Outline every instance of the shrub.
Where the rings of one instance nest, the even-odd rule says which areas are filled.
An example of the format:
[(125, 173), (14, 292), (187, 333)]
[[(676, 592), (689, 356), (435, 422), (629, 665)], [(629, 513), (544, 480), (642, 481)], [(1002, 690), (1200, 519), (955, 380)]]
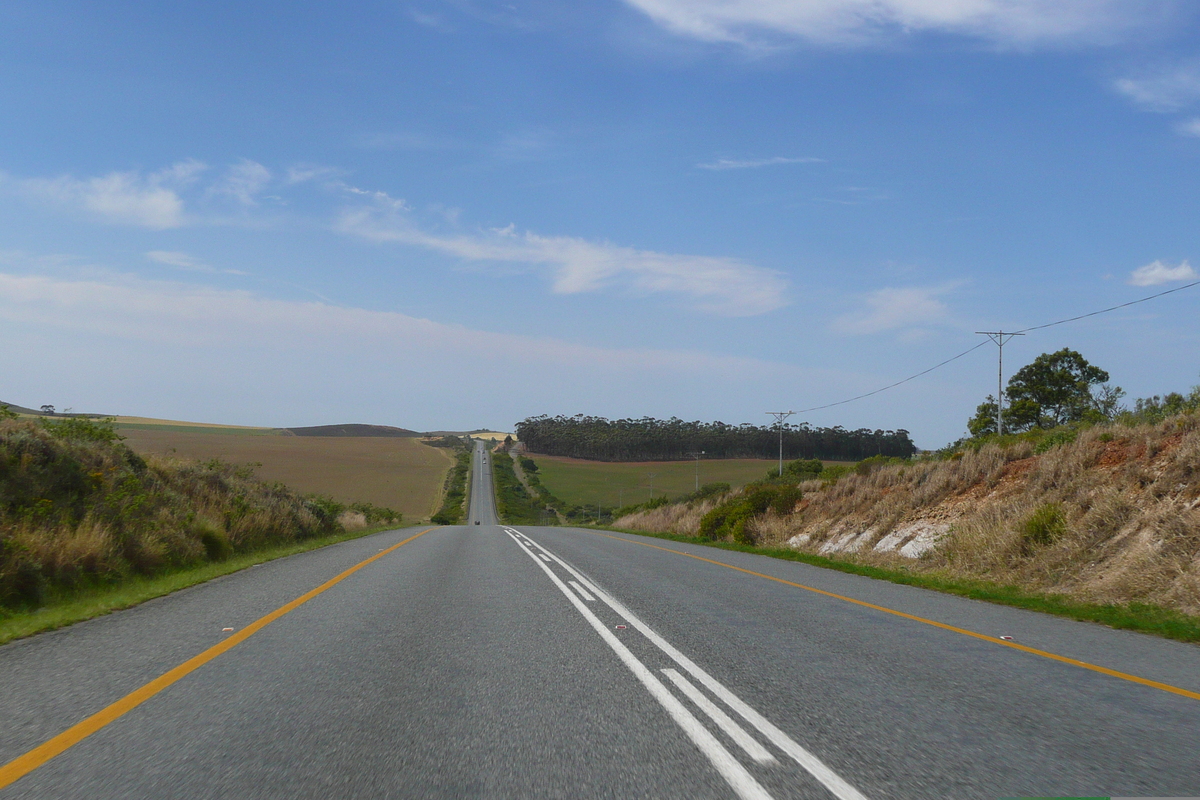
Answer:
[(700, 520), (699, 537), (716, 540), (728, 537), (740, 544), (753, 544), (755, 539), (746, 526), (752, 518), (771, 510), (778, 514), (789, 514), (802, 497), (801, 491), (795, 485), (763, 484), (749, 484), (742, 494), (716, 506)]
[(681, 500), (683, 502), (696, 502), (727, 493), (731, 490), (731, 484), (724, 482), (714, 482), (702, 485), (699, 489)]
[(822, 461), (818, 459), (800, 459), (788, 463), (784, 466), (783, 475), (797, 481), (801, 481), (815, 478), (822, 472), (825, 467)]
[(84, 417), (68, 417), (59, 419), (50, 419), (42, 418), (40, 422), (41, 426), (56, 438), (68, 440), (109, 443), (116, 442), (123, 438), (116, 431), (114, 418), (107, 418), (96, 420)]
[(840, 478), (849, 473), (855, 468), (847, 464), (833, 464), (825, 467), (817, 477), (828, 485), (836, 483)]
[(349, 505), (349, 509), (358, 513), (362, 514), (368, 525), (399, 523), (403, 518), (403, 514), (387, 507), (377, 506), (368, 502), (354, 502)]
[(1061, 506), (1057, 503), (1047, 503), (1037, 508), (1024, 522), (1022, 528), (1022, 534), (1025, 543), (1030, 546), (1043, 546), (1051, 544), (1061, 538), (1067, 531), (1066, 521)]
[(1034, 454), (1042, 454), (1060, 445), (1072, 443), (1077, 438), (1079, 431), (1077, 428), (1060, 428), (1050, 432), (1043, 437), (1034, 445)]
[(455, 463), (447, 475), (444, 488), (442, 507), (430, 518), (432, 522), (439, 525), (456, 525), (464, 519), (467, 476), (469, 472), (471, 455), (470, 449), (461, 446), (461, 440), (459, 444), (460, 448), (456, 454)]
[(223, 561), (233, 554), (233, 548), (225, 531), (209, 520), (196, 520), (193, 526), (193, 531), (204, 548), (207, 558), (211, 561)]

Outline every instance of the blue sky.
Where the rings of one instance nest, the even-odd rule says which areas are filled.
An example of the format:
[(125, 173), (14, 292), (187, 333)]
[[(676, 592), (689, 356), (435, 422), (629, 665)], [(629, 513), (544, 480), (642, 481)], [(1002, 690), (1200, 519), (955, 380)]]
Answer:
[[(529, 414), (585, 413), (767, 423), (766, 410), (820, 406), (886, 385), (972, 346), (976, 330), (1027, 327), (1127, 301), (1196, 279), (1200, 260), (1200, 15), (1193, 4), (1144, 0), (584, 0), (575, 3), (426, 0), (419, 2), (106, 4), (11, 0), (0, 7), (0, 329), (0, 399), (22, 404), (244, 424), (287, 425), (366, 421), (424, 429), (510, 426)], [(1134, 396), (1184, 389), (1200, 381), (1200, 287), (1122, 311), (1026, 336), (1005, 349), (1007, 371), (1064, 345), (1079, 350)], [(991, 345), (917, 381), (859, 402), (798, 416), (816, 425), (908, 429), (925, 448), (955, 439), (996, 378)]]

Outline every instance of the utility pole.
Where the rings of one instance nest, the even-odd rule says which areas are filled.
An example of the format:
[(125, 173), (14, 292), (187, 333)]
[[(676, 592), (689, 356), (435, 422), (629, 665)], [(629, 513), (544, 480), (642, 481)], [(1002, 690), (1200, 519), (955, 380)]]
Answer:
[(785, 412), (764, 412), (769, 415), (775, 417), (777, 425), (779, 429), (779, 476), (782, 477), (783, 463), (783, 443), (784, 421), (796, 412), (790, 410)]
[(1014, 336), (1025, 335), (1024, 333), (1007, 333), (1002, 331), (980, 331), (975, 333), (979, 335), (985, 335), (998, 345), (999, 356), (998, 361), (998, 381), (996, 421), (998, 435), (1003, 435), (1003, 422), (1002, 418), (1003, 402), (1003, 377), (1002, 356), (1004, 344)]
[(647, 473), (649, 480), (649, 489), (650, 499), (653, 499), (653, 480), (657, 473)]
[(705, 455), (705, 451), (701, 451), (697, 452), (691, 452), (687, 454), (690, 457), (694, 458), (696, 463), (695, 480), (695, 489), (698, 493), (699, 487), (699, 461), (702, 456)]

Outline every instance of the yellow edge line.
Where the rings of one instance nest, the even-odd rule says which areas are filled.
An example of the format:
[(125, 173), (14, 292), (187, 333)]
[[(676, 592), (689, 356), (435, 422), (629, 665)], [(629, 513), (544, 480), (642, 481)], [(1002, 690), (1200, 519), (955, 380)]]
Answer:
[(1200, 701), (1200, 693), (1169, 685), (1023, 645), (870, 603), (725, 563), (689, 553), (619, 536), (590, 531), (598, 535), (681, 555), (832, 598), (964, 635), (1056, 661)]
[(324, 592), (366, 566), (434, 529), (429, 528), (390, 547), (346, 570), (312, 590), (264, 616), (222, 641), (158, 677), (42, 744), (0, 767), (0, 789), (9, 785), (93, 734), (200, 667), (244, 641), (268, 625)]

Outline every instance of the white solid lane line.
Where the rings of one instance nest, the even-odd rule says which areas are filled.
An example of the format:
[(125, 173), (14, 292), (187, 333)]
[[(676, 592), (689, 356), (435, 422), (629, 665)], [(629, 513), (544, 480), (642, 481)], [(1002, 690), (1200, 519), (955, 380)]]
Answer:
[(742, 764), (738, 762), (716, 738), (666, 687), (587, 607), (547, 565), (531, 555), (532, 559), (545, 573), (653, 696), (658, 701), (728, 783), (738, 797), (744, 800), (772, 800), (772, 798)]
[(568, 582), (580, 595), (585, 601), (594, 602), (596, 598), (587, 592), (577, 581), (572, 580)]
[(777, 747), (792, 758), (826, 787), (840, 800), (866, 800), (868, 799), (821, 761), (734, 694), (665, 640), (618, 601), (597, 587), (570, 565), (551, 553), (552, 558), (591, 592), (626, 620), (680, 666), (732, 709), (738, 713)]
[(775, 757), (698, 689), (674, 669), (666, 668), (661, 670), (685, 695), (703, 711), (757, 763), (776, 763)]

